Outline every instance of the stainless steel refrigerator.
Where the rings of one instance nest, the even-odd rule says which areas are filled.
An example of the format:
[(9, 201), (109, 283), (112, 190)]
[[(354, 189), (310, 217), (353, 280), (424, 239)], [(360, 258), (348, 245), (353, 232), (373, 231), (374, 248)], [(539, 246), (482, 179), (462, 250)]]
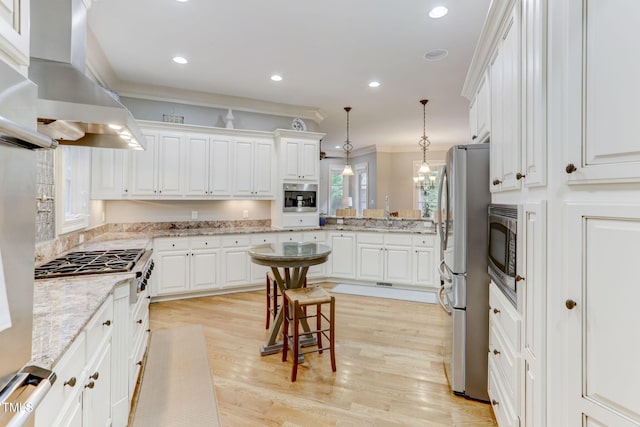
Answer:
[(31, 359), (34, 271), (36, 197), (36, 149), (55, 148), (57, 142), (35, 131), (37, 86), (0, 60), (0, 426), (32, 425), (34, 410), (56, 379), (52, 372), (28, 364)]
[(477, 400), (488, 401), (487, 383), (488, 365), (488, 328), (489, 284), (487, 252), (487, 212), (490, 201), (489, 182), (489, 143), (453, 146), (447, 153), (447, 160), (441, 175), (438, 200), (438, 231), (441, 240), (440, 261), (439, 269), (441, 278), (440, 303), (450, 316), (448, 324), (451, 333), (444, 345), (444, 358), (446, 374), (452, 391), (456, 394)]

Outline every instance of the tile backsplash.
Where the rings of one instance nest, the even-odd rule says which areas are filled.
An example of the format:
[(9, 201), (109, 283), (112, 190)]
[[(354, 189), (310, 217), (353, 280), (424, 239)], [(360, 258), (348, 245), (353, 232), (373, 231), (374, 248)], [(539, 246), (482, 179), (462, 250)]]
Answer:
[(55, 194), (54, 181), (54, 155), (53, 150), (42, 150), (37, 152), (36, 195), (38, 199), (37, 203), (36, 220), (36, 243), (47, 241), (51, 240), (55, 238), (55, 211), (54, 198)]

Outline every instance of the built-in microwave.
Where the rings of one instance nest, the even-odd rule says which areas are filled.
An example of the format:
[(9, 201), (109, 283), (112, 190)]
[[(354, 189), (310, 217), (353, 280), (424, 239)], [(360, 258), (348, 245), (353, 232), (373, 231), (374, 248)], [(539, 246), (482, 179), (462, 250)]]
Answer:
[(317, 184), (285, 183), (283, 186), (283, 212), (317, 212)]
[(491, 278), (512, 302), (515, 306), (517, 303), (517, 275), (516, 271), (517, 249), (517, 233), (518, 209), (516, 205), (490, 204), (488, 210), (488, 271)]

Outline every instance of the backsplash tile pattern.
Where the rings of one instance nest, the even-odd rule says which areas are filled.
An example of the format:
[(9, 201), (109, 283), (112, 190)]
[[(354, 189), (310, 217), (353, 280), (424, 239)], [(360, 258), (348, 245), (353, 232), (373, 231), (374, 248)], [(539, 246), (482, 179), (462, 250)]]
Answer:
[(42, 150), (37, 152), (36, 194), (40, 200), (36, 201), (37, 205), (36, 214), (36, 243), (48, 241), (55, 238), (55, 217), (54, 198), (55, 194), (54, 181), (54, 162), (53, 158), (54, 154), (52, 150)]

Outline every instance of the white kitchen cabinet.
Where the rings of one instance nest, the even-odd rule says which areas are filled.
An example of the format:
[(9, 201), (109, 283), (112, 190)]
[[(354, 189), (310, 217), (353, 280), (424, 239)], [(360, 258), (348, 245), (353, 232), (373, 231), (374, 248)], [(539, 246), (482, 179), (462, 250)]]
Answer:
[(521, 171), (521, 105), (521, 68), (520, 5), (516, 2), (512, 8), (501, 35), (501, 39), (491, 62), (490, 69), (491, 140), (490, 187), (492, 192), (520, 189)]
[(471, 141), (475, 143), (484, 142), (490, 131), (491, 98), (489, 76), (486, 70), (481, 80), (476, 95), (471, 101), (469, 113), (469, 117), (471, 136)]
[(131, 344), (130, 339), (130, 286), (129, 282), (124, 282), (116, 286), (113, 293), (113, 328), (111, 342), (111, 373), (110, 377), (111, 395), (111, 413), (112, 427), (127, 426), (130, 405), (129, 396), (129, 374), (128, 363)]
[(637, 356), (640, 352), (640, 342), (637, 338), (637, 326), (640, 322), (640, 312), (637, 308), (640, 292), (636, 279), (639, 273), (638, 253), (640, 253), (640, 205), (635, 204), (597, 203), (571, 203), (566, 205), (566, 240), (571, 243), (564, 251), (567, 262), (566, 280), (567, 286), (562, 301), (557, 301), (562, 305), (563, 319), (566, 324), (566, 359), (567, 389), (568, 425), (584, 425), (584, 419), (595, 426), (637, 426), (640, 422), (640, 401), (637, 397), (640, 380), (640, 369)]
[(128, 150), (101, 148), (93, 148), (91, 151), (91, 199), (121, 199), (126, 198), (129, 194), (129, 158), (130, 154)]
[(327, 236), (327, 241), (332, 250), (328, 260), (329, 275), (334, 278), (349, 279), (355, 279), (356, 275), (356, 233), (350, 232), (329, 232)]
[(307, 140), (299, 140), (284, 138), (281, 141), (281, 150), (283, 155), (281, 165), (283, 169), (283, 179), (288, 180), (306, 180), (315, 181), (319, 179), (319, 142), (315, 140), (311, 141)]
[(234, 145), (235, 145), (234, 180), (235, 185), (233, 193), (235, 197), (258, 198), (275, 198), (274, 183), (274, 147), (273, 140), (266, 139), (244, 138), (235, 138)]
[[(135, 390), (142, 370), (142, 366), (148, 346), (150, 337), (149, 320), (150, 288), (148, 287), (143, 291), (139, 293), (137, 302), (130, 307), (129, 326), (129, 333), (127, 361), (128, 387), (128, 408), (130, 408), (132, 400), (135, 394)], [(114, 416), (114, 426), (121, 425), (126, 425), (126, 419), (124, 424), (117, 424), (115, 414)]]
[(520, 384), (521, 362), (520, 347), (521, 329), (521, 315), (497, 286), (491, 281), (489, 293), (489, 383), (488, 392), (499, 426), (519, 426), (520, 402)]
[[(640, 106), (632, 94), (640, 93), (640, 57), (634, 54), (622, 55), (618, 52), (634, 52), (637, 48), (637, 40), (640, 35), (640, 2), (625, 0), (611, 0), (604, 3), (570, 0), (568, 9), (569, 39), (567, 49), (572, 53), (568, 59), (569, 75), (567, 81), (569, 85), (568, 96), (573, 102), (569, 103), (568, 145), (566, 164), (568, 183), (613, 182), (640, 182), (640, 152), (636, 138)], [(616, 46), (615, 52), (610, 46)]]
[[(251, 262), (250, 266), (251, 268), (251, 281), (254, 283), (264, 283), (266, 279), (266, 273), (272, 270), (270, 267), (261, 265)], [(277, 237), (275, 233), (261, 233), (259, 234), (252, 234), (250, 244), (252, 246), (264, 244), (271, 244), (277, 242)]]
[[(311, 231), (307, 232), (304, 232), (302, 241), (315, 243), (322, 244), (326, 244), (326, 233), (323, 231)], [(326, 276), (326, 263), (322, 263), (314, 266), (309, 267), (308, 271), (307, 276), (310, 279), (318, 278)]]
[(154, 295), (158, 296), (196, 291), (210, 290), (216, 288), (219, 282), (220, 237), (216, 236), (199, 236), (193, 237), (159, 238), (154, 241), (156, 269), (154, 276)]
[(228, 235), (222, 237), (221, 261), (222, 279), (220, 286), (222, 288), (227, 288), (245, 285), (251, 283), (251, 276), (250, 259), (248, 254), (248, 250), (251, 244), (251, 237), (248, 235)]
[(0, 60), (8, 64), (27, 77), (30, 53), (29, 46), (30, 41), (29, 24), (30, 0), (0, 0)]
[(155, 196), (172, 197), (183, 196), (183, 154), (182, 150), (184, 135), (179, 133), (159, 132), (143, 128), (146, 140), (146, 147), (145, 151), (137, 150), (131, 150), (131, 196)]
[(185, 196), (209, 196), (230, 197), (232, 189), (232, 162), (234, 158), (233, 153), (233, 142), (230, 136), (221, 135), (193, 134), (189, 133), (186, 137), (184, 144), (184, 152), (186, 164), (185, 171)]
[(111, 400), (110, 396), (111, 390), (111, 343), (109, 340), (102, 348), (96, 356), (94, 363), (88, 367), (88, 378), (85, 382), (85, 389), (83, 395), (83, 427), (102, 427), (111, 425)]
[(286, 229), (307, 228), (311, 228), (316, 227), (319, 223), (319, 214), (316, 212), (305, 212), (301, 213), (281, 213), (281, 227)]
[(412, 256), (412, 247), (411, 236), (388, 233), (358, 233), (357, 240), (357, 251), (358, 279), (379, 282), (389, 282), (393, 284), (411, 284), (412, 274), (411, 264)]
[(421, 235), (419, 236), (413, 236), (413, 248), (414, 252), (413, 265), (413, 279), (412, 283), (420, 287), (436, 289), (440, 287), (440, 283), (439, 274), (436, 267), (439, 257), (437, 235)]

